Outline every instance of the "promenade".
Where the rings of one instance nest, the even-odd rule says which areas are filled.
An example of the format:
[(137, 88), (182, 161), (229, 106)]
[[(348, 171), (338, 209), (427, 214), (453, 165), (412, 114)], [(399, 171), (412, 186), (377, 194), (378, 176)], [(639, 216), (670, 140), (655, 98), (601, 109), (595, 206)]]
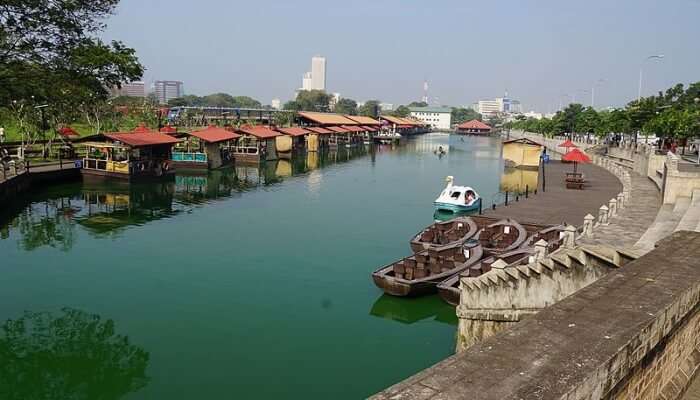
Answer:
[(517, 203), (511, 196), (508, 206), (499, 206), (494, 210), (484, 210), (485, 215), (501, 218), (511, 218), (524, 223), (555, 224), (567, 223), (578, 227), (582, 225), (585, 214), (597, 215), (599, 207), (615, 197), (622, 191), (622, 185), (617, 177), (601, 167), (590, 164), (579, 165), (578, 170), (583, 173), (586, 178), (587, 184), (583, 190), (567, 189), (565, 185), (565, 172), (570, 172), (574, 165), (557, 161), (552, 161), (545, 166), (545, 173), (546, 191), (542, 191), (543, 180), (541, 170), (538, 186), (538, 194), (530, 194), (526, 200), (523, 195)]

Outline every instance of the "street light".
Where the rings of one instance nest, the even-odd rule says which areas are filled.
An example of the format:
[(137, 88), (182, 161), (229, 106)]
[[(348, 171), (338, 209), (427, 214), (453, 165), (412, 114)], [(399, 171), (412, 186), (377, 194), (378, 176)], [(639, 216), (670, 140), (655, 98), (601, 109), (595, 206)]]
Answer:
[(594, 108), (595, 102), (595, 88), (603, 83), (607, 82), (605, 80), (601, 78), (602, 79), (598, 79), (592, 86), (591, 91), (591, 108)]
[(660, 60), (664, 58), (665, 56), (661, 54), (657, 55), (651, 55), (647, 57), (642, 61), (642, 65), (640, 67), (639, 77), (638, 94), (638, 104), (641, 100), (642, 85), (643, 77), (643, 67), (645, 62), (649, 60)]

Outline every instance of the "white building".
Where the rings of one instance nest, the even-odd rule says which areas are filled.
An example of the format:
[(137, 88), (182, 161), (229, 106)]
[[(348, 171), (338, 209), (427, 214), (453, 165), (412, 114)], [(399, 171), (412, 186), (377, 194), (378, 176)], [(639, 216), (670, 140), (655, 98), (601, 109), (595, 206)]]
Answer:
[(482, 100), (478, 101), (476, 111), (481, 114), (483, 119), (487, 119), (497, 115), (501, 112), (503, 104), (498, 99), (494, 100)]
[(451, 108), (447, 107), (410, 107), (410, 115), (415, 118), (430, 125), (435, 128), (440, 129), (447, 130), (451, 129)]
[(154, 92), (160, 104), (167, 104), (169, 100), (185, 96), (184, 95), (184, 85), (182, 81), (166, 81), (160, 80), (154, 82)]
[(544, 114), (540, 113), (534, 111), (531, 111), (521, 114), (526, 118), (530, 119), (531, 118), (539, 120), (543, 118)]
[(314, 56), (312, 59), (311, 70), (312, 88), (316, 90), (326, 90), (326, 58), (319, 56)]
[(281, 100), (277, 98), (271, 100), (271, 106), (273, 109), (280, 110), (282, 107)]
[(311, 61), (311, 71), (303, 74), (301, 90), (309, 91), (310, 90), (326, 90), (326, 58), (319, 56), (314, 56)]
[(383, 111), (393, 111), (394, 107), (394, 105), (390, 103), (380, 103), (380, 109)]

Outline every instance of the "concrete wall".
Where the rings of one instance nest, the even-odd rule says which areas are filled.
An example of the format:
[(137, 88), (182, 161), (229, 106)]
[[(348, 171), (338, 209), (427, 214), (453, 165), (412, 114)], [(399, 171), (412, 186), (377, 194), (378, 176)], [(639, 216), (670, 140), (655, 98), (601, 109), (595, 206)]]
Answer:
[(506, 331), (495, 335), (374, 396), (377, 400), (400, 399), (446, 399), (471, 398), (487, 400), (546, 399), (576, 400), (589, 399), (677, 399), (697, 371), (700, 360), (700, 232), (679, 232), (658, 244), (657, 248), (559, 302), (524, 320)]

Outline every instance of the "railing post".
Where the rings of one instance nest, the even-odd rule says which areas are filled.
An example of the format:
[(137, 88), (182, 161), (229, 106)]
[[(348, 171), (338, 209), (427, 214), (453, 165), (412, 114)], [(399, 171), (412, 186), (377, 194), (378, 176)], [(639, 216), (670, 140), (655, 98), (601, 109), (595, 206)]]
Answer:
[(584, 218), (584, 227), (583, 225), (584, 235), (587, 237), (592, 237), (593, 235), (593, 229), (595, 217), (590, 214), (587, 214)]
[(482, 209), (483, 204), (481, 200), (479, 202), (479, 215), (482, 215), (483, 213), (483, 207)]
[(599, 209), (599, 213), (598, 222), (601, 225), (608, 225), (608, 208), (606, 205), (602, 205)]
[(506, 191), (505, 194), (505, 206), (508, 206), (508, 191)]
[(528, 199), (529, 195), (529, 187), (530, 186), (526, 185), (525, 198)]

